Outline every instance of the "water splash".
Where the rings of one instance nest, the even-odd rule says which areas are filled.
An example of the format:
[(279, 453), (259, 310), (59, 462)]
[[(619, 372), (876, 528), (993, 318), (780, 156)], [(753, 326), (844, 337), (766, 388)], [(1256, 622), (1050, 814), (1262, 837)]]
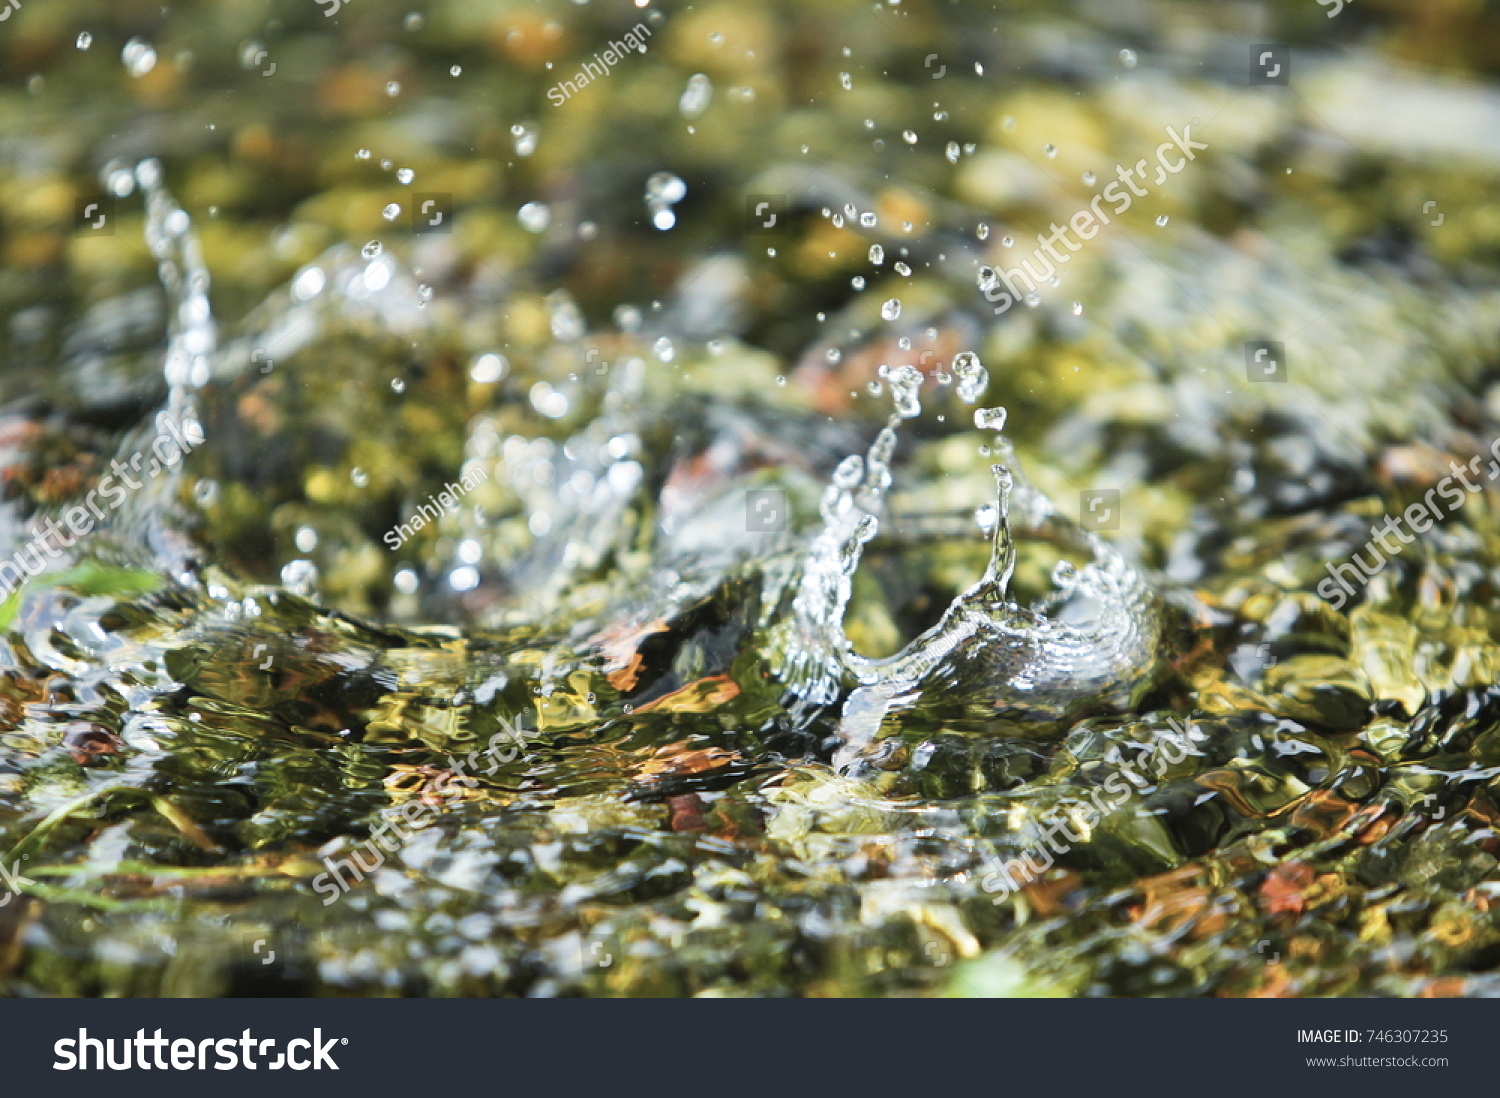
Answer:
[[(806, 717), (832, 704), (852, 686), (843, 704), (838, 731), (844, 745), (835, 756), (836, 766), (849, 771), (869, 756), (882, 721), (892, 714), (959, 688), (996, 715), (1008, 709), (1046, 718), (1059, 716), (1086, 700), (1122, 693), (1143, 678), (1154, 663), (1160, 628), (1157, 597), (1140, 572), (1096, 535), (1061, 517), (1048, 499), (1021, 478), (1007, 442), (996, 446), (996, 504), (988, 510), (992, 552), (982, 577), (954, 599), (937, 623), (890, 658), (870, 659), (855, 652), (842, 624), (864, 547), (875, 537), (892, 479), (891, 468), (900, 420), (920, 414), (918, 372), (892, 374), (897, 412), (879, 432), (864, 458), (850, 455), (837, 468), (821, 502), (823, 526), (809, 547), (789, 620), (779, 628), (777, 672), (789, 686), (793, 711)], [(1057, 590), (1035, 606), (1023, 607), (1009, 597), (1017, 531), (1060, 543), (1091, 558), (1080, 569), (1065, 561), (1053, 572)], [(954, 364), (972, 392), (984, 372), (973, 355), (960, 355)], [(975, 417), (992, 430), (1004, 425), (1004, 409), (981, 409)]]

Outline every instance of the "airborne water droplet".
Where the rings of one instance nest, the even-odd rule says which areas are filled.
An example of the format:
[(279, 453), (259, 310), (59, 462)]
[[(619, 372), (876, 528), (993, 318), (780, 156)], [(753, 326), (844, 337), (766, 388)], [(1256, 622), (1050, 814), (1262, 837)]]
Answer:
[(131, 76), (137, 78), (144, 76), (156, 67), (157, 55), (155, 49), (141, 37), (131, 37), (122, 50), (121, 58)]
[(892, 392), (897, 413), (903, 418), (912, 418), (921, 413), (919, 392), (922, 376), (920, 372), (910, 365), (903, 365), (893, 372), (891, 378)]
[(538, 145), (539, 133), (537, 128), (533, 123), (525, 122), (519, 122), (511, 125), (510, 130), (513, 140), (513, 149), (519, 157), (528, 157), (532, 155)]
[(706, 74), (698, 73), (690, 77), (686, 87), (679, 99), (678, 110), (685, 118), (694, 119), (702, 115), (707, 109), (711, 102), (713, 90), (712, 82)]
[(535, 234), (543, 233), (550, 223), (551, 211), (547, 205), (537, 202), (528, 202), (517, 211), (518, 222), (525, 231)]
[(1155, 224), (1159, 227), (1164, 227), (1168, 224), (1170, 219), (1168, 215), (1163, 214), (1158, 216), (1155, 220)]
[(888, 321), (893, 321), (900, 317), (901, 311), (901, 301), (895, 297), (886, 301), (881, 308), (881, 314), (884, 319)]
[(1050, 159), (1055, 158), (1058, 150), (1055, 145), (1049, 143), (1044, 146), (1043, 150), (1046, 156)]
[(952, 369), (958, 380), (957, 393), (961, 401), (967, 404), (974, 404), (988, 387), (988, 376), (975, 352), (965, 351), (955, 356), (952, 363)]
[(1137, 64), (1137, 56), (1134, 50), (1128, 49), (1122, 49), (1119, 53), (1119, 58), (1122, 65), (1128, 69), (1134, 69)]
[(382, 213), (382, 217), (387, 221), (393, 221), (401, 214), (401, 205), (394, 203), (390, 203), (383, 208)]
[(1007, 409), (1002, 407), (976, 409), (974, 413), (974, 422), (976, 427), (983, 430), (1000, 431), (1004, 428), (1007, 416)]
[(382, 245), (380, 241), (376, 240), (371, 240), (364, 245), (361, 250), (361, 255), (366, 259), (373, 259), (380, 255), (382, 251)]
[(414, 170), (407, 168), (402, 168), (396, 172), (398, 182), (404, 185), (410, 185), (414, 179)]
[(92, 44), (92, 35), (86, 31), (78, 34), (75, 43), (76, 49), (84, 51), (88, 50)]
[(869, 260), (872, 264), (879, 265), (883, 264), (885, 256), (883, 247), (879, 244), (872, 244), (869, 250)]

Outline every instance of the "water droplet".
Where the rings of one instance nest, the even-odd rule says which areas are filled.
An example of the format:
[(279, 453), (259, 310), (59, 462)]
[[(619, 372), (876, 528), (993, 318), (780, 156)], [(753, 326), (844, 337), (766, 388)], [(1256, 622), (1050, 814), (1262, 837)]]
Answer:
[(390, 203), (383, 208), (382, 213), (382, 217), (387, 221), (393, 221), (401, 214), (401, 205), (394, 203)]
[(1080, 316), (1084, 313), (1084, 306), (1082, 302), (1074, 301), (1071, 306), (1073, 315)]
[(921, 373), (910, 365), (903, 365), (893, 372), (891, 376), (892, 393), (897, 414), (904, 418), (912, 418), (920, 414), (921, 410), (919, 392), (922, 379)]
[(857, 291), (863, 291), (866, 287), (866, 279), (862, 276), (856, 275), (851, 278), (851, 287)]
[(368, 148), (360, 148), (355, 155), (357, 160), (366, 161), (370, 159), (372, 154)]
[(653, 354), (661, 363), (671, 363), (675, 357), (675, 346), (670, 338), (664, 336), (657, 339), (653, 345)]
[(909, 145), (915, 145), (919, 139), (917, 134), (913, 131), (909, 130), (905, 130), (902, 135), (903, 141)]
[(86, 31), (79, 34), (75, 40), (75, 45), (78, 50), (85, 51), (91, 47), (93, 39), (91, 33)]
[(686, 185), (679, 177), (667, 172), (657, 172), (647, 179), (645, 192), (647, 198), (658, 198), (667, 203), (674, 204), (681, 201), (686, 196)]
[(956, 355), (952, 363), (953, 372), (958, 379), (957, 394), (964, 403), (974, 404), (988, 386), (988, 375), (975, 352), (964, 351)]
[(877, 216), (874, 212), (866, 211), (860, 215), (859, 220), (861, 226), (867, 228), (874, 228), (877, 224)]
[(510, 130), (513, 140), (513, 149), (519, 157), (530, 157), (536, 149), (539, 139), (539, 131), (535, 123), (525, 122), (519, 122), (511, 125)]
[(502, 354), (489, 353), (478, 356), (470, 370), (470, 376), (473, 381), (480, 384), (492, 384), (502, 379), (508, 369), (508, 361)]
[(1077, 585), (1078, 577), (1078, 571), (1075, 565), (1065, 560), (1059, 560), (1053, 567), (1051, 578), (1054, 584), (1061, 589), (1068, 590)]
[(414, 179), (414, 170), (407, 168), (401, 168), (396, 174), (399, 183), (403, 185), (410, 185)]
[(632, 305), (622, 304), (615, 309), (613, 315), (614, 323), (624, 332), (634, 332), (640, 328), (643, 318), (640, 309)]
[(385, 90), (388, 97), (395, 97), (400, 93), (401, 87), (399, 81), (389, 81), (385, 86)]
[(1026, 294), (1024, 300), (1026, 305), (1031, 308), (1037, 308), (1041, 302), (1040, 294), (1033, 292)]
[(1057, 154), (1057, 147), (1050, 143), (1043, 146), (1044, 154), (1050, 159), (1055, 158)]
[(1085, 185), (1092, 186), (1097, 182), (1097, 177), (1095, 173), (1091, 171), (1087, 171), (1082, 174), (1082, 180)]
[(140, 78), (154, 69), (157, 61), (156, 49), (140, 37), (131, 37), (122, 50), (121, 58), (130, 75), (135, 78)]
[(903, 277), (909, 277), (911, 274), (911, 268), (905, 262), (897, 261), (894, 265), (895, 271)]
[(990, 234), (990, 225), (981, 222), (976, 228), (976, 237), (980, 240), (986, 240)]
[(1119, 58), (1122, 65), (1128, 69), (1134, 69), (1137, 64), (1137, 56), (1134, 50), (1128, 49), (1123, 49), (1119, 51)]
[(961, 154), (961, 148), (957, 142), (951, 141), (947, 144), (945, 151), (945, 157), (951, 163), (956, 164)]
[(1002, 236), (1001, 243), (1004, 248), (1010, 248), (1014, 246), (1015, 242), (1014, 237), (1009, 235)]
[(351, 468), (350, 479), (357, 487), (364, 487), (368, 485), (369, 481), (369, 477), (367, 473), (359, 467)]
[(845, 221), (843, 215), (836, 213), (832, 215), (831, 220), (832, 225), (836, 228), (840, 228), (844, 227)]
[(550, 223), (551, 211), (547, 205), (537, 202), (528, 202), (521, 207), (518, 212), (518, 220), (521, 226), (525, 231), (535, 234), (543, 233)]
[(425, 24), (425, 18), (421, 13), (414, 12), (406, 14), (403, 23), (404, 28), (409, 32), (414, 32), (422, 29)]
[(390, 387), (392, 391), (398, 394), (404, 393), (406, 388), (406, 384), (402, 378), (393, 378), (390, 382)]
[(1000, 431), (1004, 429), (1007, 416), (1007, 409), (1002, 407), (976, 409), (974, 413), (974, 423), (976, 427), (982, 430)]
[(852, 90), (852, 76), (847, 72), (840, 72), (839, 79), (842, 86), (845, 90)]
[(700, 117), (707, 109), (711, 102), (713, 90), (712, 82), (706, 74), (698, 73), (690, 77), (686, 87), (679, 99), (678, 106), (679, 112), (683, 117), (691, 119)]
[(1168, 215), (1163, 214), (1158, 216), (1155, 220), (1155, 224), (1159, 227), (1164, 227), (1168, 224), (1170, 219)]
[(450, 67), (450, 75), (454, 77), (459, 77), (462, 72), (462, 67), (458, 65), (454, 65)]
[(361, 255), (367, 260), (375, 258), (381, 254), (382, 250), (382, 245), (380, 241), (376, 240), (371, 240), (361, 247)]
[(320, 576), (318, 569), (314, 563), (305, 559), (298, 559), (288, 563), (282, 568), (280, 576), (282, 585), (292, 594), (302, 598), (315, 599)]
[(869, 260), (872, 264), (879, 265), (883, 264), (885, 256), (883, 247), (879, 244), (872, 244), (869, 250), (868, 256)]

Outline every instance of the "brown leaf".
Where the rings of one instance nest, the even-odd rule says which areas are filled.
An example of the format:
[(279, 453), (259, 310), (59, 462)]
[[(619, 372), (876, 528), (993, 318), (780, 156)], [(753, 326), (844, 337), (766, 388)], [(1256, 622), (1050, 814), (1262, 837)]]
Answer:
[(1304, 893), (1318, 876), (1312, 866), (1297, 862), (1288, 862), (1274, 868), (1260, 887), (1260, 895), (1265, 909), (1270, 916), (1282, 913), (1301, 914), (1306, 904)]
[(741, 690), (738, 685), (726, 675), (716, 675), (695, 681), (635, 709), (636, 714), (655, 711), (689, 713), (707, 713), (740, 695)]
[(638, 648), (648, 636), (667, 632), (669, 627), (665, 618), (657, 618), (643, 624), (626, 621), (608, 626), (592, 637), (588, 643), (597, 649), (605, 658), (604, 671), (611, 685), (622, 692), (632, 690), (638, 682), (643, 662)]

